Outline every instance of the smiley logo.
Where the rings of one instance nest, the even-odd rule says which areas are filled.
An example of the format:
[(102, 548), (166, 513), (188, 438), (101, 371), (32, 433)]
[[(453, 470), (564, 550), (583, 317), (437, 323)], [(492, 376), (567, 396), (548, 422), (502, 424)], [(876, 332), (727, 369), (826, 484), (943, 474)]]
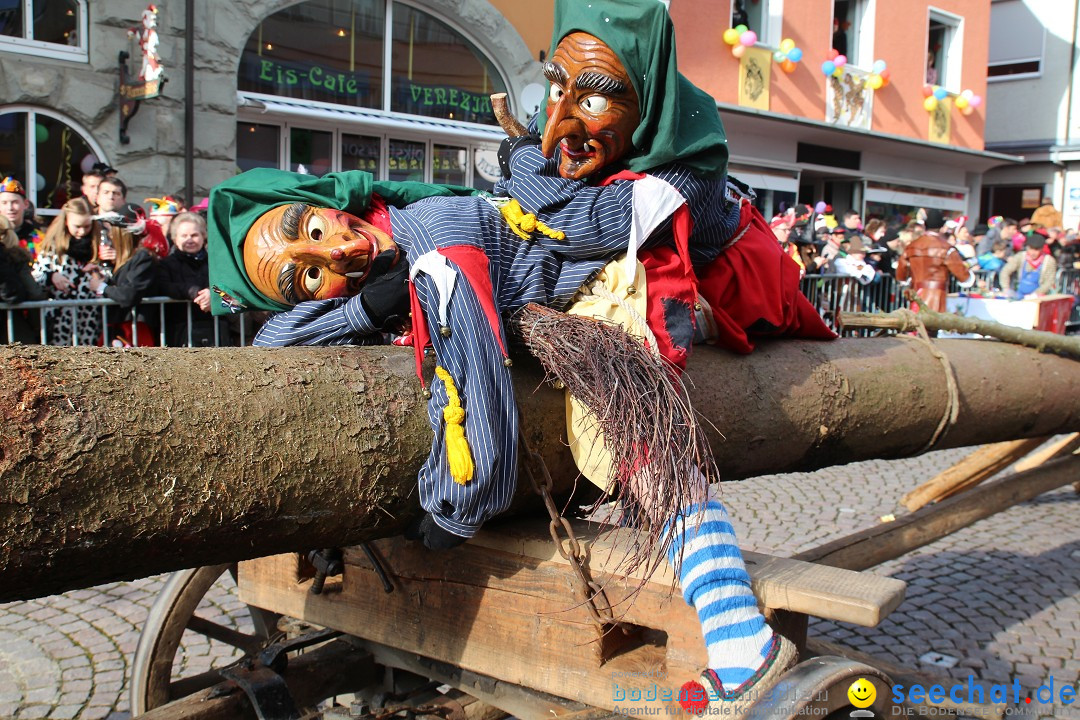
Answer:
[(848, 700), (857, 708), (866, 708), (873, 704), (876, 698), (876, 690), (874, 685), (864, 678), (859, 678), (848, 688)]

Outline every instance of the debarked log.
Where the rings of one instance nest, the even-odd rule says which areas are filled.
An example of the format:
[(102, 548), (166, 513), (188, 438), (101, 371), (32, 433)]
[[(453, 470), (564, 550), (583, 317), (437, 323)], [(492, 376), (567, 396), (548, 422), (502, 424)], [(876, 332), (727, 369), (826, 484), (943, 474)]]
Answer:
[[(88, 349), (9, 346), (0, 352), (0, 601), (29, 598), (110, 581), (288, 551), (345, 544), (395, 534), (419, 514), (415, 474), (431, 446), (426, 407), (410, 351), (396, 348), (184, 349)], [(923, 341), (900, 337), (832, 342), (786, 341), (766, 345), (745, 358), (703, 347), (694, 353), (688, 374), (692, 400), (714, 428), (710, 440), (725, 478), (817, 468), (862, 459), (910, 456), (922, 452), (949, 406), (944, 369)], [(1080, 430), (1080, 363), (995, 341), (938, 341), (956, 370), (959, 415), (936, 446), (954, 447)], [(566, 447), (562, 394), (544, 386), (542, 372), (528, 357), (517, 357), (514, 369), (527, 440), (544, 456), (558, 485), (567, 490), (577, 474)]]

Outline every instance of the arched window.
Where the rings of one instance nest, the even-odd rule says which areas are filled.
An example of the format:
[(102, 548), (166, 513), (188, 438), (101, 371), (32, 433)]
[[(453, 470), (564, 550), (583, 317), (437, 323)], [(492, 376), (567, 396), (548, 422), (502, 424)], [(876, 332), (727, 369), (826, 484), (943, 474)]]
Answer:
[(0, 0), (0, 50), (46, 57), (88, 62), (86, 41), (87, 29), (87, 0)]
[(0, 107), (0, 175), (11, 175), (23, 182), (29, 197), (41, 215), (55, 214), (67, 199), (79, 195), (83, 172), (87, 171), (104, 156), (100, 147), (89, 135), (72, 121), (55, 112), (22, 106)]
[(490, 59), (462, 33), (440, 19), (404, 3), (391, 0), (309, 0), (267, 17), (250, 37), (242, 55), (238, 86), (244, 91), (475, 123), (496, 125), (488, 94), (506, 91), (506, 84)]

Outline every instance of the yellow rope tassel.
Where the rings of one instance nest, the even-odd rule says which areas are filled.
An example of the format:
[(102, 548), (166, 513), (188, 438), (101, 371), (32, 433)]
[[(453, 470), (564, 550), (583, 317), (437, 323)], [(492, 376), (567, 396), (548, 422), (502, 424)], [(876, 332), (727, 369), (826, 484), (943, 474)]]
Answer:
[(551, 228), (537, 219), (533, 213), (525, 213), (516, 199), (512, 199), (499, 207), (500, 211), (512, 231), (526, 241), (532, 240), (531, 233), (538, 232), (557, 241), (565, 240), (565, 233)]
[(456, 483), (464, 485), (472, 479), (474, 474), (474, 464), (469, 446), (464, 433), (463, 423), (466, 413), (461, 407), (459, 394), (453, 379), (447, 370), (438, 365), (435, 370), (437, 376), (444, 384), (447, 395), (447, 404), (443, 411), (445, 425), (445, 440), (447, 459), (452, 478)]

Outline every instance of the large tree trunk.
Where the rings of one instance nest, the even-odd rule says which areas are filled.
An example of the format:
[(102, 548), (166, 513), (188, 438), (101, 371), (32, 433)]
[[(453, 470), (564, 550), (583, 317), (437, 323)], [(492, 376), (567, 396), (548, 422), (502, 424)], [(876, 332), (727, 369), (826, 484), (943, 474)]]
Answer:
[[(0, 601), (33, 597), (97, 583), (280, 552), (349, 543), (396, 533), (419, 513), (414, 477), (432, 442), (411, 352), (395, 349), (297, 349), (118, 350), (16, 347), (0, 348)], [(897, 457), (921, 453), (948, 407), (944, 369), (924, 344), (906, 338), (774, 343), (745, 358), (701, 348), (688, 371), (696, 407), (725, 435), (711, 437), (722, 472), (730, 478), (819, 467), (873, 457)], [(1080, 430), (1080, 363), (999, 343), (946, 340), (938, 343), (954, 364), (959, 387), (959, 418), (937, 447), (953, 447)], [(576, 475), (565, 444), (562, 394), (542, 387), (540, 371), (524, 357), (514, 365), (525, 431), (565, 490)]]

